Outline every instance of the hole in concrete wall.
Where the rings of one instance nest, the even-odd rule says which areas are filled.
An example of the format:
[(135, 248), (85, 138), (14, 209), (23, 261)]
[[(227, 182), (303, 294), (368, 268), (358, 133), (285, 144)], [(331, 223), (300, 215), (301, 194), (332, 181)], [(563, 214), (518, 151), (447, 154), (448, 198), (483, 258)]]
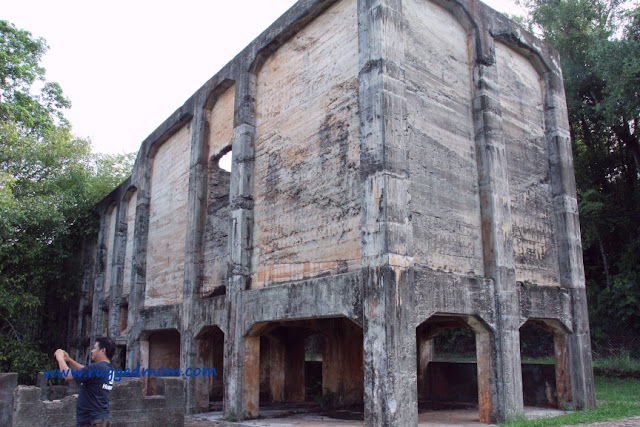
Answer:
[(222, 406), (224, 398), (224, 377), (223, 373), (224, 359), (224, 334), (218, 326), (210, 326), (203, 329), (196, 338), (198, 367), (201, 368), (215, 369), (215, 375), (202, 375), (195, 377), (196, 385), (196, 411), (201, 412), (222, 410)]
[(363, 383), (364, 379), (363, 360), (363, 334), (361, 328), (346, 318), (332, 318), (262, 323), (255, 333), (248, 335), (248, 340), (253, 343), (250, 351), (258, 350), (246, 369), (257, 379), (258, 389), (248, 390), (253, 404), (269, 408), (305, 407), (318, 408), (338, 418), (363, 419)]
[(417, 364), (418, 407), (420, 413), (437, 410), (460, 408), (473, 408), (478, 406), (479, 397), (476, 338), (476, 332), (469, 325), (468, 320), (461, 316), (433, 316), (416, 328)]
[(218, 167), (223, 170), (229, 172), (231, 172), (232, 164), (232, 152), (230, 149), (227, 153), (219, 157), (218, 163)]
[[(562, 374), (567, 370), (562, 367), (562, 356), (566, 351), (562, 345), (566, 336), (561, 329), (548, 321), (543, 320), (529, 319), (520, 329), (520, 342), (522, 366), (522, 376), (523, 398), (525, 406), (546, 407), (558, 408), (561, 401), (568, 402), (566, 393), (570, 388), (568, 376)], [(557, 344), (560, 356), (560, 360), (556, 360), (556, 348)], [(560, 388), (560, 393), (563, 397), (559, 399), (558, 388)]]
[[(163, 330), (161, 331), (156, 331), (150, 334), (147, 341), (148, 351), (148, 369), (154, 369), (156, 373), (161, 368), (165, 373), (167, 369), (180, 369), (180, 333), (176, 330)], [(149, 396), (157, 394), (156, 385), (156, 380), (155, 376), (150, 376), (146, 378), (146, 395)]]
[(231, 176), (230, 171), (223, 168), (226, 163), (227, 155), (231, 155), (231, 146), (212, 158), (209, 165), (207, 189), (208, 189), (206, 212), (204, 226), (203, 251), (203, 269), (201, 283), (201, 296), (206, 297), (213, 297), (225, 294), (228, 271), (228, 246), (230, 203), (229, 197), (230, 191)]

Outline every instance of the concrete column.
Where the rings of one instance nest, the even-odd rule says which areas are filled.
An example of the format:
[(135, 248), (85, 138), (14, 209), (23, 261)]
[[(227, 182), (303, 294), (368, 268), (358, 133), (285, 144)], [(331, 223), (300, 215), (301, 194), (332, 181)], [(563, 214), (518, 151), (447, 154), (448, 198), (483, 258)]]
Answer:
[[(485, 274), (493, 280), (495, 307), (495, 332), (486, 336), (482, 334), (478, 351), (486, 359), (489, 372), (481, 372), (488, 377), (488, 388), (480, 389), (481, 404), (489, 406), (487, 399), (491, 400), (488, 418), (485, 410), (480, 410), (483, 421), (500, 421), (523, 411), (523, 399), (519, 334), (520, 310), (518, 288), (516, 283), (509, 187), (507, 173), (507, 160), (502, 127), (501, 108), (499, 99), (497, 70), (494, 56), (483, 57), (477, 53), (474, 72), (474, 112), (481, 212), (482, 217), (483, 251)], [(485, 51), (494, 52), (485, 44), (493, 42), (489, 36), (483, 40)]]
[(231, 232), (229, 236), (229, 284), (227, 288), (226, 309), (228, 316), (228, 332), (225, 336), (225, 396), (224, 409), (225, 413), (232, 411), (238, 416), (243, 417), (247, 415), (257, 416), (259, 408), (259, 377), (260, 343), (259, 337), (245, 337), (248, 327), (244, 324), (243, 307), (243, 293), (251, 284), (251, 253), (253, 226), (253, 198), (254, 140), (255, 136), (254, 117), (254, 102), (253, 98), (255, 77), (252, 73), (246, 71), (236, 83), (234, 125), (232, 148), (232, 167), (230, 189)]
[(411, 228), (409, 206), (409, 190), (410, 184), (405, 133), (406, 100), (405, 95), (403, 21), (401, 0), (358, 0), (360, 74), (359, 79), (359, 100), (361, 124), (361, 173), (363, 189), (362, 214), (363, 313), (364, 381), (365, 425), (374, 426), (417, 426), (416, 347), (414, 316), (414, 297), (413, 260), (411, 252)]
[[(188, 200), (185, 247), (182, 311), (180, 318), (181, 355), (180, 367), (183, 371), (190, 366), (197, 366), (197, 356), (195, 335), (198, 331), (193, 330), (195, 320), (194, 304), (200, 295), (202, 269), (204, 224), (206, 211), (207, 193), (208, 154), (206, 141), (208, 128), (204, 110), (205, 99), (206, 93), (200, 91), (198, 100), (194, 104), (195, 111), (193, 112), (194, 120), (190, 152), (190, 164), (188, 190)], [(185, 377), (185, 390), (186, 410), (187, 414), (196, 412), (196, 377)]]
[(124, 259), (126, 243), (126, 232), (127, 228), (126, 219), (126, 203), (123, 199), (123, 194), (118, 194), (117, 205), (114, 212), (116, 216), (116, 226), (114, 240), (113, 240), (111, 273), (112, 281), (109, 291), (109, 300), (108, 304), (109, 308), (108, 334), (115, 342), (119, 332), (120, 304), (120, 298), (122, 295), (122, 288)]
[(141, 313), (144, 306), (144, 302), (146, 286), (146, 262), (150, 209), (150, 185), (152, 166), (152, 159), (142, 155), (137, 161), (137, 166), (134, 170), (133, 182), (137, 183), (137, 194), (134, 241), (132, 254), (133, 258), (133, 274), (129, 298), (127, 345), (127, 367), (134, 370), (140, 362), (142, 363), (140, 338), (144, 323)]
[[(587, 409), (595, 406), (595, 393), (591, 354), (591, 347), (580, 231), (574, 171), (566, 103), (564, 93), (561, 71), (557, 69), (545, 73), (545, 115), (546, 133), (549, 149), (551, 183), (557, 226), (556, 238), (559, 246), (559, 262), (561, 286), (570, 290), (573, 317), (572, 332), (567, 338), (571, 386), (572, 406), (577, 409)], [(555, 64), (559, 64), (560, 59), (556, 58)]]
[(92, 308), (91, 311), (92, 320), (91, 325), (91, 330), (89, 338), (91, 348), (96, 337), (102, 335), (101, 330), (103, 323), (103, 314), (100, 305), (100, 301), (103, 297), (103, 293), (106, 277), (106, 269), (110, 268), (110, 265), (107, 265), (108, 256), (106, 250), (114, 248), (105, 248), (108, 240), (108, 234), (106, 231), (108, 227), (107, 222), (107, 214), (108, 206), (101, 212), (100, 219), (100, 223), (98, 235), (96, 262), (97, 264), (93, 294), (93, 300), (91, 303)]
[(563, 403), (568, 403), (572, 401), (571, 388), (571, 382), (568, 345), (568, 335), (555, 332), (554, 333), (555, 372), (556, 382), (557, 401), (559, 405)]
[[(242, 368), (236, 370), (242, 372), (242, 388), (235, 388), (240, 395), (242, 406), (242, 412), (237, 413), (240, 418), (251, 418), (259, 415), (259, 402), (260, 380), (259, 370), (260, 362), (260, 337), (256, 336), (249, 336), (244, 339), (242, 355), (243, 355), (243, 364)], [(228, 406), (225, 400), (225, 408)]]
[(426, 331), (423, 329), (417, 333), (417, 368), (418, 396), (418, 400), (427, 398), (429, 394), (428, 391), (428, 372), (427, 374), (428, 363), (434, 359), (435, 352), (433, 339), (427, 336)]

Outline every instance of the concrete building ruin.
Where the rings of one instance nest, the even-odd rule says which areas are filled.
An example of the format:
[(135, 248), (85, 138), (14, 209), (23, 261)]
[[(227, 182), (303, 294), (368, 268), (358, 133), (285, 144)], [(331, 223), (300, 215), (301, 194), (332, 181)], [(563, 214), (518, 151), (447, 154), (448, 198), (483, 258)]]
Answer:
[[(106, 333), (116, 338), (120, 361), (132, 368), (215, 366), (218, 377), (185, 379), (187, 412), (207, 410), (209, 399), (223, 400), (224, 412), (254, 418), (266, 402), (298, 402), (305, 399), (305, 342), (315, 335), (322, 344), (321, 388), (333, 392), (338, 405), (363, 405), (365, 425), (416, 426), (419, 405), (429, 381), (434, 336), (450, 327), (469, 327), (475, 335), (478, 412), (481, 422), (501, 420), (524, 409), (519, 328), (533, 323), (554, 336), (556, 401), (579, 409), (595, 405), (580, 236), (566, 104), (558, 54), (499, 13), (474, 0), (301, 0), (197, 91), (142, 143), (132, 175), (97, 206), (101, 221), (99, 236), (85, 248), (86, 279), (77, 321), (72, 332), (77, 357), (86, 356), (91, 338)], [(221, 169), (217, 161), (231, 150), (232, 172)], [(143, 385), (153, 395), (153, 379)]]

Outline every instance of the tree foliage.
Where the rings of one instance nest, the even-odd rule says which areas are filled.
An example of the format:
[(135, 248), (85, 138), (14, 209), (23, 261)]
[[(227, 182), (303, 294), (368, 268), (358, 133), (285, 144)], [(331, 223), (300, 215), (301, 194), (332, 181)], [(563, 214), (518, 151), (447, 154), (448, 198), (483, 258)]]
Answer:
[[(43, 39), (37, 38), (5, 21), (0, 21), (0, 306), (0, 372), (19, 372), (21, 381), (32, 380), (50, 358), (54, 349), (65, 344), (69, 312), (78, 294), (81, 269), (77, 258), (84, 238), (97, 230), (96, 218), (92, 214), (93, 206), (125, 178), (132, 168), (134, 154), (114, 156), (92, 154), (90, 142), (74, 136), (61, 110), (70, 106), (57, 83), (47, 82), (39, 62), (47, 47)], [(36, 94), (34, 85), (39, 81), (40, 91)]]
[(623, 333), (640, 335), (640, 82), (640, 4), (618, 0), (526, 0), (521, 2), (528, 8), (530, 26), (559, 51), (562, 62), (573, 143), (575, 168), (580, 210), (585, 267), (593, 336), (597, 343), (609, 337)]

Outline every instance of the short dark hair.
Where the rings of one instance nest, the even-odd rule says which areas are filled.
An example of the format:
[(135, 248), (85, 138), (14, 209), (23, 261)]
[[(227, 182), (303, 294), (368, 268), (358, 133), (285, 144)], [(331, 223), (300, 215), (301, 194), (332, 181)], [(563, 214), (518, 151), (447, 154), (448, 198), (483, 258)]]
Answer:
[(100, 349), (105, 349), (107, 359), (111, 359), (115, 353), (116, 348), (115, 344), (112, 339), (106, 336), (102, 336), (95, 339)]

